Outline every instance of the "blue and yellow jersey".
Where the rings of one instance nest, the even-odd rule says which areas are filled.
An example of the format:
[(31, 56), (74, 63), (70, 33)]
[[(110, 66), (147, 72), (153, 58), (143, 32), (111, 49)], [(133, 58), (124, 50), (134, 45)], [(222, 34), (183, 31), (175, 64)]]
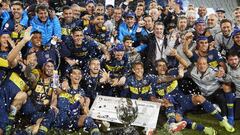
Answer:
[[(178, 82), (177, 80), (173, 80), (175, 81), (161, 83), (157, 83), (153, 86), (153, 92), (155, 96), (155, 97), (159, 97), (161, 98), (170, 93), (178, 89)], [(177, 68), (172, 68), (174, 69), (170, 69), (167, 74), (168, 75), (172, 76), (176, 76), (178, 75), (178, 71)], [(159, 78), (159, 76), (155, 76), (154, 78), (156, 83), (157, 81)]]
[(64, 41), (66, 41), (67, 38), (71, 37), (71, 30), (76, 27), (78, 27), (82, 29), (84, 28), (83, 23), (84, 22), (80, 19), (78, 20), (74, 20), (70, 23), (67, 23), (63, 20), (65, 19), (61, 20), (61, 25), (62, 39)]
[(111, 37), (110, 36), (110, 30), (109, 32), (105, 26), (104, 25), (101, 29), (97, 30), (96, 29), (95, 25), (90, 24), (89, 26), (84, 29), (84, 35), (90, 36), (92, 38), (98, 42), (103, 43), (101, 44), (105, 44), (105, 43), (110, 41)]
[(83, 41), (81, 45), (77, 46), (75, 46), (73, 41), (72, 37), (68, 37), (70, 38), (67, 38), (65, 44), (63, 44), (60, 50), (60, 53), (62, 57), (67, 57), (71, 59), (74, 59), (79, 60), (79, 63), (84, 66), (86, 66), (88, 61), (92, 58), (98, 57), (98, 53), (97, 44), (93, 41), (89, 41), (85, 39), (83, 39)]
[[(25, 77), (22, 71), (22, 67), (19, 63), (15, 68), (11, 70), (9, 76), (8, 80), (13, 82), (21, 91), (26, 91), (28, 90), (30, 85), (33, 85), (28, 83), (30, 82)], [(33, 69), (32, 72), (37, 78), (36, 77), (37, 82), (40, 76), (39, 70), (35, 69)]]
[[(6, 60), (9, 53), (8, 51), (0, 51), (0, 58), (5, 59)], [(0, 44), (0, 46), (1, 46), (1, 45)]]
[(125, 76), (129, 74), (129, 70), (130, 66), (129, 65), (127, 56), (125, 56), (124, 55), (123, 60), (117, 60), (112, 56), (111, 60), (109, 61), (105, 61), (105, 59), (102, 63), (103, 66), (101, 67), (103, 67), (107, 70), (105, 71), (110, 71), (110, 77), (113, 78), (118, 78), (122, 76)]
[(176, 80), (174, 81), (173, 81), (169, 83), (163, 83), (156, 85), (155, 89), (154, 87), (155, 96), (158, 97), (163, 97), (167, 94), (170, 93), (176, 89), (177, 89), (178, 85), (178, 81)]
[(59, 98), (63, 98), (67, 100), (69, 100), (67, 101), (71, 104), (73, 104), (78, 101), (80, 96), (82, 95), (78, 93), (74, 94), (72, 94), (67, 92), (63, 92), (59, 94)]
[(61, 20), (61, 26), (62, 36), (70, 36), (71, 34), (71, 30), (76, 27), (79, 27), (83, 29), (84, 25), (83, 27), (83, 21), (81, 19), (75, 20), (74, 19), (71, 23), (67, 23), (63, 20), (65, 19)]
[(31, 98), (34, 103), (39, 105), (46, 106), (50, 106), (51, 98), (52, 100), (53, 88), (51, 87), (51, 83), (45, 84), (47, 83), (43, 83), (42, 79), (40, 79), (37, 84), (35, 88), (35, 89), (32, 90)]
[(37, 52), (36, 53), (38, 66), (41, 67), (42, 67), (43, 64), (49, 59), (53, 60), (56, 64), (55, 66), (59, 64), (59, 55), (57, 51), (56, 50), (56, 49), (51, 48), (46, 50), (41, 50)]
[(11, 38), (15, 41), (18, 39), (22, 39), (24, 36), (25, 30), (23, 30), (18, 33), (14, 31), (12, 32), (10, 36), (11, 36)]
[(0, 67), (7, 68), (8, 68), (9, 65), (7, 60), (0, 57)]
[(76, 59), (81, 59), (79, 60), (83, 59), (90, 60), (88, 59), (92, 58), (96, 56), (96, 54), (94, 54), (96, 47), (97, 49), (97, 44), (96, 44), (92, 41), (87, 41), (85, 38), (80, 46), (75, 46), (74, 44), (70, 44), (72, 45), (68, 47), (69, 51), (71, 52), (71, 56), (69, 57)]
[(8, 72), (9, 66), (8, 61), (7, 60), (0, 57), (0, 85), (4, 82), (7, 77), (7, 75), (9, 71)]
[(79, 89), (69, 89), (68, 92), (65, 91), (59, 94), (58, 101), (58, 107), (61, 112), (63, 111), (64, 112), (68, 112), (67, 114), (71, 116), (77, 116), (81, 114), (81, 106), (79, 101), (80, 97), (80, 96), (84, 96), (84, 90), (81, 88), (77, 88)]
[[(223, 58), (220, 53), (220, 52), (215, 49), (211, 50), (209, 50), (208, 53), (207, 57), (206, 55), (208, 63), (212, 68), (214, 68), (218, 67), (220, 61), (221, 63), (223, 60)], [(193, 56), (190, 58), (191, 62), (196, 63), (199, 57), (199, 55), (195, 52), (193, 52)]]
[(125, 90), (120, 94), (124, 97), (130, 97), (132, 99), (136, 99), (149, 100), (151, 95), (153, 95), (152, 90), (152, 88), (155, 83), (153, 75), (144, 75), (143, 79), (141, 80), (137, 80), (134, 75), (130, 75), (132, 76), (127, 77), (126, 82), (124, 88)]
[(19, 25), (21, 24), (16, 24), (14, 20), (15, 19), (9, 19), (5, 25), (4, 28), (5, 29), (11, 32), (10, 35), (10, 37), (14, 40), (12, 41), (16, 41), (18, 39), (22, 39), (24, 36), (25, 31), (24, 28), (19, 32), (17, 32), (13, 29), (15, 29), (15, 25)]
[(94, 100), (95, 99), (97, 95), (102, 95), (105, 89), (106, 89), (106, 85), (99, 82), (102, 77), (100, 74), (96, 77), (92, 77), (88, 74), (90, 73), (84, 73), (84, 77), (81, 82), (82, 82), (82, 86), (85, 91), (87, 97), (88, 97), (92, 100)]

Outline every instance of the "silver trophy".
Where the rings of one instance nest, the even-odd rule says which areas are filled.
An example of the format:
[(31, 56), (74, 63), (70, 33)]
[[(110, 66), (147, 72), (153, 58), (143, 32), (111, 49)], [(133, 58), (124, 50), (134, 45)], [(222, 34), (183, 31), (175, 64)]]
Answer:
[(127, 98), (122, 98), (119, 100), (118, 107), (116, 109), (118, 119), (124, 124), (124, 126), (122, 135), (139, 135), (139, 134), (136, 129), (132, 126), (131, 125), (136, 119), (138, 115), (138, 107), (136, 101), (133, 102), (131, 99)]

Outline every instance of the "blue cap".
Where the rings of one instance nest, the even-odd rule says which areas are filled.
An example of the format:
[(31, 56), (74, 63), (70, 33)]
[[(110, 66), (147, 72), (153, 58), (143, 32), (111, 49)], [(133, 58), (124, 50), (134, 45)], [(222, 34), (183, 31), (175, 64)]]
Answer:
[(175, 3), (179, 5), (182, 10), (183, 8), (183, 4), (182, 0), (175, 0)]
[(94, 0), (85, 0), (86, 5), (90, 3), (93, 3), (95, 5), (96, 4)]
[(48, 63), (50, 62), (51, 63), (54, 65), (54, 69), (57, 69), (58, 64), (57, 66), (56, 61), (52, 60), (54, 59), (49, 58), (47, 59), (43, 59), (43, 63), (42, 64), (38, 63), (40, 67), (42, 67)]
[(49, 62), (53, 64), (54, 65), (55, 65), (55, 61), (52, 59), (50, 58), (46, 60), (43, 65), (44, 65)]
[(237, 35), (240, 35), (240, 29), (235, 29), (232, 33), (232, 35), (233, 37)]
[(115, 7), (111, 4), (107, 4), (109, 5), (106, 5), (106, 8), (110, 7), (114, 8)]
[(181, 5), (182, 4), (182, 0), (175, 0), (175, 3)]
[(6, 34), (10, 35), (12, 33), (8, 30), (5, 29), (0, 31), (0, 35)]
[(205, 25), (205, 21), (203, 19), (199, 18), (195, 21), (195, 25), (199, 24), (200, 23), (204, 23)]
[(131, 17), (135, 18), (135, 13), (133, 12), (128, 12), (125, 17), (128, 18), (126, 17)]
[(197, 43), (201, 40), (207, 40), (209, 39), (205, 36), (199, 36), (196, 41), (197, 41)]
[(217, 7), (216, 12), (220, 12), (225, 13), (225, 12), (224, 8), (218, 8)]
[(113, 51), (124, 51), (124, 46), (121, 44), (117, 44), (113, 49)]

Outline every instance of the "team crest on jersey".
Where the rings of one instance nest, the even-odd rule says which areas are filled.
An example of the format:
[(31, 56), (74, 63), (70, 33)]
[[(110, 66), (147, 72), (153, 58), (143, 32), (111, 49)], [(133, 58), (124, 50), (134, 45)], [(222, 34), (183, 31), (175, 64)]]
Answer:
[(105, 37), (105, 34), (101, 34), (101, 37)]
[(9, 26), (9, 24), (7, 22), (5, 25), (6, 30)]
[(50, 58), (50, 55), (49, 54), (45, 54), (45, 58), (48, 58), (46, 59)]
[(82, 50), (85, 51), (88, 49), (85, 47), (83, 47)]
[(122, 61), (121, 59), (120, 64), (123, 65), (124, 63), (123, 59)]
[(213, 55), (209, 55), (208, 57), (209, 59), (213, 59)]
[(143, 85), (147, 85), (147, 80), (143, 80)]

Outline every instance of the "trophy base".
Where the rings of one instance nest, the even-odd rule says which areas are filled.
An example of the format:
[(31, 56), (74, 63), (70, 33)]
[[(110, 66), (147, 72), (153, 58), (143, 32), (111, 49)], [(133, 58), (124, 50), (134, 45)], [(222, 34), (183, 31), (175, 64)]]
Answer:
[(138, 131), (132, 126), (128, 126), (130, 127), (123, 127), (115, 129), (107, 133), (107, 135), (140, 135)]

